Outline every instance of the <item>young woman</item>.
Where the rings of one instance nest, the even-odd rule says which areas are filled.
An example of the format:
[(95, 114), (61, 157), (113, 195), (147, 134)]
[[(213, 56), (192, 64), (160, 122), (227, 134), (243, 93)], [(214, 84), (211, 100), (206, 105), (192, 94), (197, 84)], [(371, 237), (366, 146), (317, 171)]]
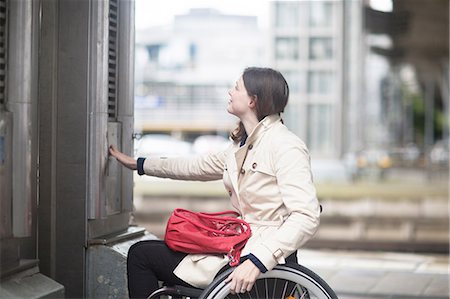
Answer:
[[(200, 180), (204, 181), (222, 179), (233, 206), (251, 226), (252, 234), (243, 251), (241, 262), (228, 278), (232, 292), (239, 293), (250, 291), (260, 273), (271, 270), (275, 265), (285, 263), (286, 259), (296, 260), (295, 254), (315, 233), (319, 224), (320, 209), (312, 179), (309, 154), (306, 145), (284, 125), (280, 117), (288, 101), (289, 93), (288, 85), (281, 73), (269, 68), (250, 67), (246, 69), (230, 91), (227, 111), (240, 119), (239, 126), (230, 135), (234, 143), (225, 151), (196, 158), (162, 158), (154, 157), (133, 159), (111, 147), (109, 153), (129, 169), (136, 170), (141, 174), (183, 180)], [(158, 280), (173, 284), (201, 287), (208, 285), (219, 271), (229, 262), (226, 256), (194, 254), (186, 254), (170, 250), (163, 241), (145, 241), (137, 243), (130, 248), (128, 255), (128, 285), (130, 298), (144, 298), (158, 288)]]

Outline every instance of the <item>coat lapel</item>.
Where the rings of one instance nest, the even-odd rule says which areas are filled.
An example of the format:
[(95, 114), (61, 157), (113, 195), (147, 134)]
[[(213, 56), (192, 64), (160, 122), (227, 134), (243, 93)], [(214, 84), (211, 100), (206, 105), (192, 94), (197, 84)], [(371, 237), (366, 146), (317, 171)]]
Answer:
[(230, 175), (230, 179), (233, 187), (239, 199), (239, 191), (238, 187), (239, 175), (241, 174), (241, 170), (244, 164), (249, 149), (249, 145), (255, 146), (260, 140), (263, 134), (266, 130), (269, 127), (280, 120), (280, 115), (270, 115), (265, 118), (257, 125), (253, 131), (248, 137), (245, 144), (237, 149), (234, 153), (234, 155), (229, 155), (232, 157), (228, 164), (228, 168)]
[(234, 151), (229, 157), (229, 161), (227, 162), (227, 166), (230, 180), (233, 188), (235, 192), (238, 199), (239, 199), (238, 180), (238, 175), (239, 173), (237, 167), (235, 156), (236, 153)]
[(238, 149), (235, 153), (235, 158), (237, 170), (237, 177), (239, 177), (240, 172), (243, 166), (245, 159), (247, 155), (248, 149), (248, 145), (246, 144)]

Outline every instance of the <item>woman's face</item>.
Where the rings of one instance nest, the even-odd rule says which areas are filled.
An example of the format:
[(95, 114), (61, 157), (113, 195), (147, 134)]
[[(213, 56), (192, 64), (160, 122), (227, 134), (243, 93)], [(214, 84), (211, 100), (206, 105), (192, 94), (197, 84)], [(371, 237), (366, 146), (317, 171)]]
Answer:
[(233, 87), (229, 91), (230, 98), (228, 102), (227, 111), (232, 114), (240, 118), (249, 113), (255, 113), (253, 108), (254, 106), (254, 101), (248, 94), (244, 84), (243, 77), (241, 76)]

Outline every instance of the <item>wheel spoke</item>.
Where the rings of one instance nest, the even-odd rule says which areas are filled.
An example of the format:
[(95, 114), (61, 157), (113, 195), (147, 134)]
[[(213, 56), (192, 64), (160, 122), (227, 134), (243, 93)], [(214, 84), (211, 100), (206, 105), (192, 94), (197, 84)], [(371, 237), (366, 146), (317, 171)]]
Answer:
[(273, 289), (272, 298), (274, 299), (278, 299), (275, 297), (276, 289), (277, 280), (275, 277), (274, 282)]
[(299, 299), (309, 299), (309, 297), (308, 290), (299, 284), (296, 284), (296, 287), (295, 287), (301, 296)]
[(288, 281), (286, 281), (283, 288), (283, 292), (281, 298), (284, 299), (286, 298), (286, 294), (288, 283)]
[(265, 287), (265, 293), (266, 297), (264, 298), (269, 298), (268, 291), (267, 279), (264, 279)]
[(258, 289), (257, 285), (258, 281), (256, 281), (255, 284), (254, 288), (256, 292), (256, 298), (260, 298), (258, 291)]
[(293, 297), (293, 295), (295, 291), (295, 286), (294, 286), (291, 291), (288, 297)]
[(305, 297), (307, 295), (306, 291), (305, 293), (302, 287), (301, 290), (302, 291), (300, 299), (307, 299), (309, 298)]

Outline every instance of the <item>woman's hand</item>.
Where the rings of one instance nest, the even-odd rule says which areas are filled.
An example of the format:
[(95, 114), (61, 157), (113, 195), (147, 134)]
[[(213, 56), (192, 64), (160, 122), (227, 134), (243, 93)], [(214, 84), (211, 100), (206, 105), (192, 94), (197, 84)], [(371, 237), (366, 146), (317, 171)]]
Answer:
[(245, 260), (242, 264), (237, 267), (227, 278), (224, 283), (230, 282), (230, 290), (232, 294), (239, 293), (244, 293), (251, 290), (256, 280), (261, 273), (259, 269), (255, 266), (251, 260)]
[(113, 146), (111, 145), (109, 148), (109, 152), (111, 156), (115, 157), (117, 160), (118, 161), (126, 167), (132, 170), (136, 170), (137, 168), (137, 163), (135, 159), (119, 151)]

